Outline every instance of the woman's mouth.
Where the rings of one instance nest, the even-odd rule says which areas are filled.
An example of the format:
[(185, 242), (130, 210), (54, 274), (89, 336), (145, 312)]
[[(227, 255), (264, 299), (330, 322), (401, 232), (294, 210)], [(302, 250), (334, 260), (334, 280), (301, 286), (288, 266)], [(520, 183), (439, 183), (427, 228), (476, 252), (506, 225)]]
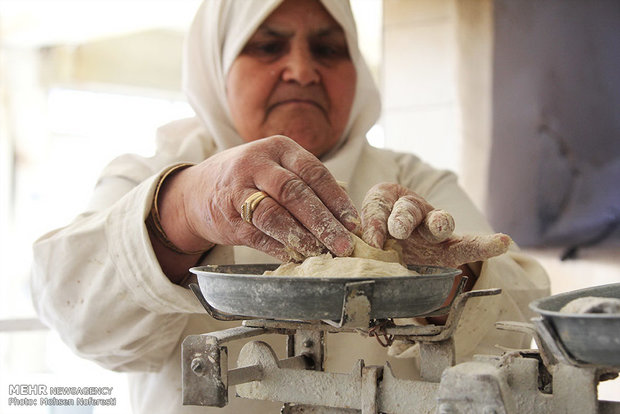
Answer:
[(315, 101), (307, 99), (287, 99), (274, 104), (269, 107), (268, 112), (270, 112), (276, 108), (281, 107), (294, 107), (296, 106), (310, 110), (313, 108), (319, 109), (322, 113), (326, 115), (326, 111), (324, 107)]

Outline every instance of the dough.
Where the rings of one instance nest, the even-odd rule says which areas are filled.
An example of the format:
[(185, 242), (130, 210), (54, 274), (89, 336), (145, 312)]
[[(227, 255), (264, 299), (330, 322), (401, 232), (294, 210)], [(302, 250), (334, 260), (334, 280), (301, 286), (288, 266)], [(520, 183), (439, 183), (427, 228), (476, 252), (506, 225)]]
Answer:
[(404, 264), (402, 256), (402, 249), (395, 239), (388, 239), (385, 244), (385, 249), (381, 250), (371, 246), (355, 235), (351, 234), (354, 240), (354, 250), (350, 258), (359, 258), (376, 260), (384, 262), (388, 262)]
[(620, 299), (615, 298), (595, 297), (587, 296), (589, 297), (583, 297), (572, 300), (560, 309), (560, 313), (584, 314), (588, 313), (611, 314), (620, 313)]
[(301, 264), (293, 263), (285, 263), (273, 271), (266, 271), (264, 275), (312, 277), (368, 277), (391, 276), (403, 276), (418, 275), (417, 272), (409, 270), (402, 263), (402, 254), (395, 241), (388, 240), (385, 250), (377, 249), (365, 243), (353, 234), (355, 245), (352, 257), (332, 257), (329, 253), (305, 259)]

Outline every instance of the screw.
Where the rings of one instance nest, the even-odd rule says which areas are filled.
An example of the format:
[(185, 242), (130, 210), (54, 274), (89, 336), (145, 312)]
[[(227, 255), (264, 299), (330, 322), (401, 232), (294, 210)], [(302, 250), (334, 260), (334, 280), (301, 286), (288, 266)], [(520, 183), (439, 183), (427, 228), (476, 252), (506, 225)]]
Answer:
[(206, 363), (203, 358), (197, 357), (191, 361), (190, 367), (191, 369), (196, 375), (201, 376), (205, 375), (206, 367)]

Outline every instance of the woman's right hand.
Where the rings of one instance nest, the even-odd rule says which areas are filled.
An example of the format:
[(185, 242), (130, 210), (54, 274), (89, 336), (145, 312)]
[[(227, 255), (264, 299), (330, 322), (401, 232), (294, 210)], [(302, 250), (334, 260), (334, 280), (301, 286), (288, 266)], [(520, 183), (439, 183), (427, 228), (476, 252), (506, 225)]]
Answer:
[[(165, 181), (160, 192), (159, 208), (162, 226), (171, 242), (185, 251), (206, 250), (215, 244), (228, 245), (245, 245), (267, 253), (284, 261), (317, 255), (329, 251), (338, 256), (347, 256), (353, 251), (353, 243), (349, 232), (359, 232), (360, 218), (350, 198), (323, 164), (313, 155), (285, 136), (273, 136), (241, 145), (213, 155), (199, 164), (180, 171)], [(260, 202), (253, 212), (252, 225), (241, 218), (241, 208), (245, 200), (259, 190), (269, 195)]]

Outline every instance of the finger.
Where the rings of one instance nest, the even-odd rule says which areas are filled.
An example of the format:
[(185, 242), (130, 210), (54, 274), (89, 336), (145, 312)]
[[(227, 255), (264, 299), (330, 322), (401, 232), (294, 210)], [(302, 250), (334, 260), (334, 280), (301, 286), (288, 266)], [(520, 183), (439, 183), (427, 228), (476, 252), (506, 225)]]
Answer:
[[(312, 235), (337, 256), (349, 256), (353, 249), (353, 241), (349, 232), (324, 204), (303, 179), (287, 169), (278, 166), (273, 169), (267, 177), (261, 175), (256, 178), (256, 185), (271, 196), (282, 208), (275, 217), (284, 217), (291, 215), (304, 227), (309, 230)], [(291, 225), (290, 220), (283, 225)], [(271, 225), (278, 225), (273, 220)], [(267, 232), (269, 224), (264, 227)], [(285, 215), (284, 210), (288, 211)]]
[(382, 249), (388, 233), (387, 222), (394, 203), (396, 201), (394, 197), (389, 197), (389, 194), (385, 194), (374, 190), (373, 187), (367, 194), (363, 202), (362, 211), (362, 239), (368, 244), (376, 248)]
[[(369, 190), (363, 202), (362, 211), (362, 226), (363, 230), (362, 237), (365, 242), (377, 248), (382, 248), (387, 236), (390, 224), (397, 235), (403, 239), (407, 238), (411, 231), (420, 221), (418, 210), (422, 212), (421, 218), (434, 208), (421, 197), (402, 186), (392, 183), (382, 183), (376, 185)], [(399, 210), (392, 215), (394, 207)], [(401, 213), (409, 216), (407, 217), (401, 216)], [(406, 199), (398, 202), (400, 198)]]
[(234, 244), (243, 244), (254, 249), (261, 251), (284, 262), (291, 260), (291, 255), (289, 255), (285, 246), (284, 245), (263, 232), (245, 222), (241, 221), (239, 224), (239, 228), (237, 235), (241, 241)]
[(283, 152), (280, 159), (283, 167), (296, 174), (315, 194), (336, 219), (341, 222), (348, 231), (355, 233), (360, 232), (361, 222), (359, 214), (352, 201), (344, 188), (321, 162), (312, 154), (304, 150), (300, 151), (297, 147), (292, 150)]
[(442, 266), (457, 267), (463, 264), (486, 260), (504, 253), (507, 251), (512, 241), (510, 237), (504, 234), (499, 233), (495, 234), (474, 236), (466, 236), (459, 238), (452, 238), (442, 243), (430, 246), (436, 246), (436, 252), (437, 264)]
[(315, 256), (323, 253), (325, 248), (316, 237), (300, 224), (290, 213), (271, 198), (264, 198), (258, 205), (254, 211), (252, 218), (252, 224), (259, 230), (281, 243), (292, 258), (298, 260), (303, 257)]
[(417, 233), (423, 238), (430, 243), (440, 243), (448, 239), (453, 233), (455, 225), (453, 217), (448, 213), (442, 210), (433, 210), (427, 214), (422, 224), (416, 228)]
[(483, 261), (507, 252), (512, 241), (509, 236), (501, 233), (475, 236), (466, 236), (458, 243), (453, 247), (452, 251), (454, 259), (454, 265), (459, 265), (479, 261)]
[(395, 203), (388, 219), (388, 230), (390, 235), (397, 239), (405, 239), (409, 237), (414, 228), (418, 227), (419, 224), (423, 222), (425, 215), (425, 206), (410, 197), (405, 196), (398, 199)]

